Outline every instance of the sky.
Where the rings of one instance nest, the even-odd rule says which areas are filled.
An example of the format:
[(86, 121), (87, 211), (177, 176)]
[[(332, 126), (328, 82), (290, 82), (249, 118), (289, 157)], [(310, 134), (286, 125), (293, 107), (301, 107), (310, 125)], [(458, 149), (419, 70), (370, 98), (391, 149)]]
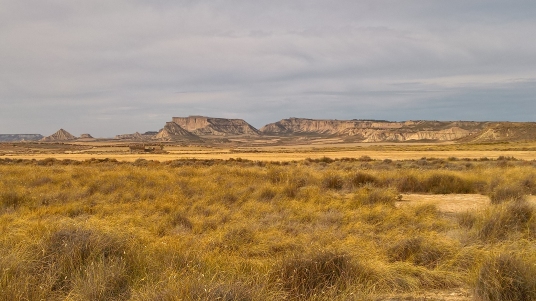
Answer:
[(229, 0), (198, 1), (180, 0), (0, 0), (0, 134), (33, 133), (49, 135), (62, 128), (77, 136), (87, 132), (96, 137), (112, 137), (119, 134), (160, 130), (174, 116), (204, 115), (213, 117), (240, 118), (259, 128), (268, 123), (291, 117), (331, 119), (434, 120), (536, 121), (536, 1), (532, 0), (329, 0), (285, 0), (257, 1)]

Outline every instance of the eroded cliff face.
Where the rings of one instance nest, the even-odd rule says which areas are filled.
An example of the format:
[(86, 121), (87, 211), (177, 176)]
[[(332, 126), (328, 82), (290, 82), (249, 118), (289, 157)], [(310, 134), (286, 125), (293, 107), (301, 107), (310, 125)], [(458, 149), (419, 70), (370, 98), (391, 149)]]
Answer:
[(173, 117), (172, 120), (182, 128), (198, 136), (222, 136), (243, 135), (256, 136), (260, 135), (260, 132), (242, 119), (235, 119), (215, 118), (200, 116), (191, 116), (187, 117)]
[(504, 141), (532, 141), (536, 140), (536, 123), (532, 122), (501, 122), (499, 123), (490, 123), (484, 130), (461, 140), (464, 142), (481, 142)]
[(465, 122), (457, 121), (453, 122), (431, 121), (413, 121), (397, 122), (366, 120), (320, 120), (296, 118), (289, 118), (273, 123), (267, 125), (260, 129), (262, 133), (268, 135), (327, 135), (347, 137), (351, 137), (358, 141), (369, 142), (396, 142), (422, 140), (447, 141), (459, 139), (478, 132), (484, 128), (487, 123), (481, 122)]
[(51, 142), (54, 141), (63, 141), (74, 140), (77, 138), (71, 134), (63, 129), (60, 129), (55, 133), (40, 140), (43, 141)]
[(159, 133), (152, 138), (156, 140), (167, 141), (191, 140), (197, 140), (200, 138), (184, 129), (175, 122), (167, 122), (163, 129)]

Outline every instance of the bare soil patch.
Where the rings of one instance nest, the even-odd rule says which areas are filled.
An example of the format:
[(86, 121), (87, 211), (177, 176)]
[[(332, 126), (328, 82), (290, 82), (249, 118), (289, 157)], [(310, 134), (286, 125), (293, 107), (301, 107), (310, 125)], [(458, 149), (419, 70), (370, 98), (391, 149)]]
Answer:
[[(438, 210), (444, 213), (456, 213), (481, 209), (491, 204), (488, 196), (477, 194), (451, 194), (441, 195), (419, 194), (402, 194), (402, 201), (396, 203), (396, 206), (412, 206), (428, 204), (433, 204), (437, 206)], [(527, 196), (527, 198), (532, 204), (536, 205), (536, 196)]]

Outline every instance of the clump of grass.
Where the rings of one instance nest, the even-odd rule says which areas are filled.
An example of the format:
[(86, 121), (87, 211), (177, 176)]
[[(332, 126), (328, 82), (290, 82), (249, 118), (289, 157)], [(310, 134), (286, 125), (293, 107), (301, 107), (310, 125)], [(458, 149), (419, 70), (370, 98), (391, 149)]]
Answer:
[(84, 299), (99, 300), (111, 300), (129, 295), (129, 289), (127, 281), (128, 269), (125, 255), (127, 251), (126, 244), (116, 237), (86, 229), (68, 227), (59, 229), (51, 235), (45, 244), (43, 251), (43, 264), (41, 268), (42, 275), (45, 275), (42, 286), (47, 287), (50, 292), (66, 294), (70, 292), (80, 294)]
[(394, 207), (396, 201), (400, 201), (401, 197), (396, 191), (392, 189), (382, 188), (378, 188), (366, 186), (362, 188), (358, 191), (354, 197), (354, 201), (361, 205), (376, 205), (380, 204)]
[(395, 180), (397, 190), (401, 192), (407, 193), (408, 192), (418, 192), (423, 191), (423, 187), (422, 184), (416, 176), (412, 175), (402, 175)]
[(343, 177), (335, 173), (328, 173), (323, 176), (322, 181), (322, 187), (326, 189), (337, 190), (341, 190), (344, 186), (344, 182)]
[(281, 282), (282, 287), (289, 295), (291, 299), (306, 299), (313, 295), (321, 294), (324, 291), (343, 285), (351, 276), (352, 266), (349, 255), (330, 252), (320, 252), (304, 255), (300, 255), (283, 260), (276, 276)]
[(484, 263), (480, 270), (476, 283), (475, 292), (478, 300), (485, 301), (527, 301), (536, 299), (536, 270), (533, 265), (529, 264), (513, 254), (502, 254)]
[(463, 211), (465, 212), (458, 213), (457, 216), (457, 220), (459, 225), (463, 228), (467, 229), (471, 229), (475, 224), (477, 220), (477, 215), (475, 212), (469, 211)]
[(242, 247), (249, 244), (253, 243), (255, 240), (255, 233), (251, 229), (244, 227), (235, 228), (228, 230), (225, 234), (221, 243), (224, 249), (227, 249), (233, 251), (237, 250)]
[(374, 176), (368, 173), (367, 173), (360, 171), (352, 175), (349, 180), (351, 186), (356, 187), (362, 186), (367, 184), (370, 185), (374, 184), (378, 182), (378, 179)]
[(260, 190), (258, 200), (261, 201), (266, 202), (270, 201), (276, 197), (277, 196), (277, 192), (271, 187), (264, 187)]
[(17, 192), (13, 191), (8, 191), (6, 192), (2, 192), (0, 195), (0, 206), (3, 208), (17, 209), (20, 206), (28, 202), (28, 197)]
[(489, 241), (506, 239), (511, 234), (526, 232), (529, 228), (535, 214), (534, 207), (526, 201), (517, 201), (499, 205), (492, 209), (491, 212), (483, 218), (478, 231), (478, 237), (485, 241)]
[(503, 186), (498, 186), (493, 189), (489, 196), (492, 204), (498, 204), (502, 203), (506, 201), (519, 201), (525, 198), (525, 192), (522, 186), (514, 185), (505, 185)]
[(407, 261), (419, 266), (424, 266), (428, 268), (434, 268), (447, 258), (453, 254), (453, 246), (438, 240), (433, 241), (420, 236), (416, 236), (412, 237), (408, 237), (400, 240), (391, 245), (387, 250), (387, 254), (390, 261)]
[(473, 192), (472, 186), (470, 182), (458, 176), (449, 174), (437, 173), (427, 177), (423, 183), (423, 187), (424, 191), (436, 194), (466, 193), (470, 193)]

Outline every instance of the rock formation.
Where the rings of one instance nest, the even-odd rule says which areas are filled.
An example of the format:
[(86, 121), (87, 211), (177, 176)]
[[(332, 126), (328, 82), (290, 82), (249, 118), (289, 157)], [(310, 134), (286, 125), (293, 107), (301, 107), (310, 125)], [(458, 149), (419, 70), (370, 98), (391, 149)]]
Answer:
[(153, 139), (155, 135), (158, 132), (147, 132), (143, 134), (137, 132), (133, 134), (125, 134), (117, 135), (116, 134), (115, 139), (123, 140), (138, 141), (144, 141)]
[(424, 140), (439, 141), (449, 141), (459, 139), (479, 132), (486, 126), (487, 122), (444, 121), (416, 121), (394, 122), (379, 120), (321, 120), (297, 118), (288, 118), (265, 126), (260, 130), (263, 134), (276, 136), (283, 135), (308, 135), (327, 136), (350, 137), (354, 140), (365, 142), (395, 142)]
[(44, 138), (42, 135), (38, 134), (0, 134), (0, 142), (7, 142), (28, 141), (36, 141), (40, 140)]
[(43, 141), (51, 142), (54, 141), (65, 141), (74, 140), (77, 138), (68, 132), (63, 129), (60, 129), (55, 133), (49, 136), (42, 139), (40, 140)]
[(241, 119), (209, 118), (211, 117), (197, 116), (190, 116), (188, 117), (173, 117), (172, 120), (182, 128), (198, 136), (228, 136), (241, 135), (256, 136), (260, 135), (260, 132), (248, 123)]
[(152, 138), (156, 140), (167, 141), (192, 140), (199, 140), (199, 137), (187, 131), (180, 126), (174, 122), (167, 122), (163, 129)]
[(536, 140), (536, 123), (530, 122), (494, 122), (487, 125), (485, 129), (475, 134), (462, 139), (461, 142), (481, 142), (504, 141), (532, 141)]

